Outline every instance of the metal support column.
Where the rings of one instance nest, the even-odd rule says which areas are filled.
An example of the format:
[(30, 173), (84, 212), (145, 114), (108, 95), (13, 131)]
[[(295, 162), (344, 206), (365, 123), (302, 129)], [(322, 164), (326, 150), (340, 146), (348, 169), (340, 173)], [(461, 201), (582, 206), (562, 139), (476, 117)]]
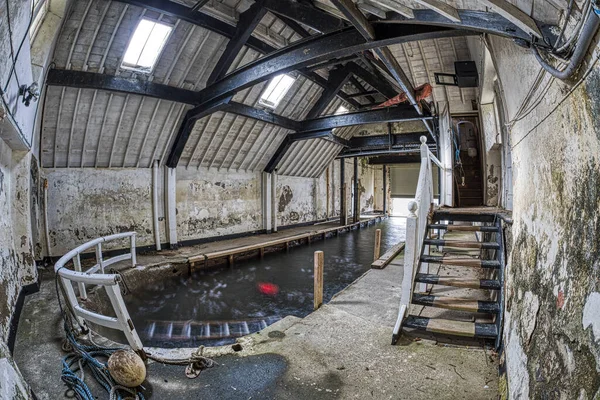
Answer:
[(353, 188), (354, 186), (353, 195), (353, 201), (354, 223), (359, 222), (360, 218), (360, 201), (358, 183), (358, 159), (356, 156), (354, 159), (354, 173)]
[(385, 163), (383, 166), (383, 214), (387, 216), (387, 166)]
[(344, 226), (347, 225), (347, 218), (346, 199), (346, 195), (345, 172), (345, 160), (341, 158), (340, 163), (340, 225)]
[(272, 202), (271, 177), (269, 173), (262, 172), (262, 200), (263, 222), (263, 230), (264, 228), (268, 234), (271, 231), (272, 213)]
[(177, 231), (176, 212), (176, 168), (170, 168), (166, 167), (166, 191), (167, 223), (169, 244), (171, 249), (177, 249), (178, 247)]
[(277, 232), (277, 176), (277, 172), (273, 171), (271, 174), (271, 224), (272, 232)]

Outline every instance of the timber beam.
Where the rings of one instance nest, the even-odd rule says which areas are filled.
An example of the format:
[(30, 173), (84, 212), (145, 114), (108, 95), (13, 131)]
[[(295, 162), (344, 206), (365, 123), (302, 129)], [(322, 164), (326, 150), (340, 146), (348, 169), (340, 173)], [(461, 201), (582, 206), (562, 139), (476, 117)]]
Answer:
[(302, 124), (298, 121), (260, 109), (255, 108), (247, 105), (235, 102), (229, 102), (222, 111), (232, 113), (241, 116), (279, 126), (283, 128), (295, 131), (301, 130)]
[(268, 11), (263, 7), (262, 0), (258, 0), (249, 9), (240, 15), (235, 34), (229, 41), (223, 53), (214, 68), (206, 84), (209, 85), (222, 78), (227, 72), (242, 48), (250, 38), (252, 33)]
[(327, 86), (320, 97), (307, 114), (306, 119), (312, 119), (318, 117), (327, 107), (336, 96), (336, 95), (344, 86), (348, 81), (350, 77), (350, 73), (346, 67), (338, 67), (329, 71), (329, 76), (327, 82)]
[(428, 120), (434, 118), (430, 115), (426, 114), (421, 117), (412, 106), (405, 105), (398, 106), (338, 115), (334, 115), (308, 120), (302, 122), (303, 132), (320, 131), (330, 129), (369, 124), (392, 122), (399, 122), (419, 120)]
[(332, 130), (321, 130), (323, 131), (309, 132), (305, 132), (290, 134), (286, 136), (265, 168), (264, 172), (271, 173), (276, 170), (277, 166), (291, 147), (293, 143), (305, 140), (318, 139), (322, 139), (334, 142), (343, 146), (349, 146), (349, 141), (348, 141), (333, 134)]

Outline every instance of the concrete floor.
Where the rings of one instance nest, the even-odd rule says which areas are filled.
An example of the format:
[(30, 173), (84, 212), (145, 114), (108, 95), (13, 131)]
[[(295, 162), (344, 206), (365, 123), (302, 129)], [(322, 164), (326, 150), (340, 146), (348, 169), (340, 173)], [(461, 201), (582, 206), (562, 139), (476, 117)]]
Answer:
[[(241, 339), (243, 351), (216, 358), (218, 366), (203, 372), (195, 379), (185, 378), (184, 367), (151, 363), (148, 367), (145, 398), (158, 399), (309, 399), (313, 398), (324, 399), (497, 399), (497, 363), (491, 353), (480, 348), (452, 347), (425, 340), (404, 338), (398, 346), (390, 346), (391, 332), (397, 314), (403, 260), (401, 254), (384, 270), (370, 270), (320, 309), (303, 319), (288, 317), (258, 333)], [(21, 316), (14, 357), (17, 364), (39, 399), (65, 399), (65, 387), (60, 379), (62, 353), (60, 346), (63, 338), (62, 323), (58, 310), (53, 273), (42, 273), (42, 291), (28, 297)], [(103, 390), (92, 385), (92, 389), (99, 399), (106, 397)], [(206, 348), (205, 355), (215, 353)]]

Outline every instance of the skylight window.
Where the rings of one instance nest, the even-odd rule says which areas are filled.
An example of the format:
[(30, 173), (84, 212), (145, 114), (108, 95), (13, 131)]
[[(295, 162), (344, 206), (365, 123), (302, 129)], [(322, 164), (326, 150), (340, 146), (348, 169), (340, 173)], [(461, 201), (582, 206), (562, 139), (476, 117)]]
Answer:
[(333, 114), (338, 115), (344, 114), (349, 112), (348, 108), (342, 105), (336, 110), (337, 111)]
[(273, 78), (270, 82), (266, 89), (263, 93), (258, 103), (269, 108), (275, 109), (291, 87), (296, 79), (290, 76), (285, 74), (281, 74)]
[(150, 73), (162, 51), (165, 44), (172, 30), (171, 26), (150, 20), (142, 19), (138, 25), (125, 54), (122, 65), (123, 68), (130, 69), (146, 73)]

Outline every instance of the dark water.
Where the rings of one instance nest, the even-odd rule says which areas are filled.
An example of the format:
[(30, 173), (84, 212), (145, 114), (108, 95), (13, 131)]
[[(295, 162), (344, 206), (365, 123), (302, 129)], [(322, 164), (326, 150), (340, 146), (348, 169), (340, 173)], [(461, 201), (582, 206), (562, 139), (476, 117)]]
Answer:
[(382, 229), (382, 249), (381, 254), (405, 238), (405, 219), (391, 218), (380, 223), (308, 245), (302, 245), (283, 252), (268, 254), (263, 258), (237, 262), (234, 267), (195, 272), (191, 278), (179, 278), (158, 282), (141, 293), (128, 295), (125, 299), (130, 314), (145, 346), (182, 347), (203, 345), (220, 345), (234, 342), (236, 337), (255, 332), (288, 315), (303, 317), (313, 311), (313, 259), (315, 251), (321, 250), (325, 252), (324, 275), (324, 301), (326, 302), (369, 269), (373, 256), (375, 229)]

